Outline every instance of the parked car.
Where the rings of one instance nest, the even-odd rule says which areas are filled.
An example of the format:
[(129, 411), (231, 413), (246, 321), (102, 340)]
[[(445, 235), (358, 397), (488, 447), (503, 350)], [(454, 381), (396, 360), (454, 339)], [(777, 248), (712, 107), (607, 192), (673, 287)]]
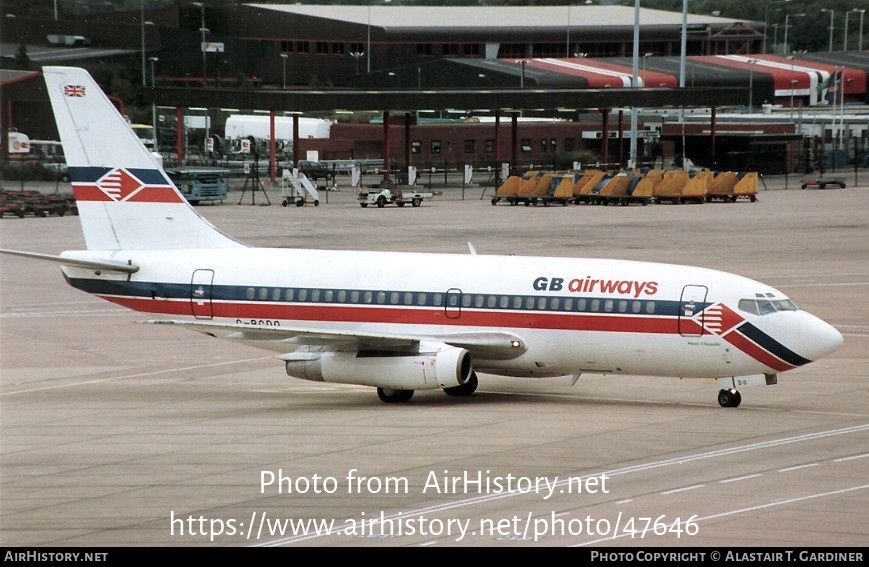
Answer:
[(300, 160), (298, 166), (299, 171), (311, 180), (316, 181), (319, 179), (324, 179), (327, 181), (334, 179), (335, 172), (324, 165), (316, 161)]

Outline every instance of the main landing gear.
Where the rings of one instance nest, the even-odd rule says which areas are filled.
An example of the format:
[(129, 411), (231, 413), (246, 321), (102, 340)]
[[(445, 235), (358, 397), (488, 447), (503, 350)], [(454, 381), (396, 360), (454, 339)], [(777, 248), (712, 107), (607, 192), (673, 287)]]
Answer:
[(478, 386), (478, 379), (476, 373), (473, 371), (469, 379), (466, 383), (459, 386), (444, 388), (444, 393), (451, 396), (469, 396), (474, 393)]
[(741, 402), (741, 395), (736, 389), (721, 389), (718, 394), (718, 402), (721, 407), (738, 407)]
[(378, 387), (377, 392), (380, 400), (386, 403), (401, 403), (408, 402), (412, 397), (414, 393), (414, 390), (391, 389)]
[[(410, 401), (414, 394), (414, 390), (396, 389), (377, 387), (378, 398), (385, 403), (404, 403)], [(457, 386), (443, 389), (444, 393), (451, 396), (470, 396), (475, 392), (478, 386), (478, 379), (476, 373), (472, 373), (468, 381), (464, 384)]]

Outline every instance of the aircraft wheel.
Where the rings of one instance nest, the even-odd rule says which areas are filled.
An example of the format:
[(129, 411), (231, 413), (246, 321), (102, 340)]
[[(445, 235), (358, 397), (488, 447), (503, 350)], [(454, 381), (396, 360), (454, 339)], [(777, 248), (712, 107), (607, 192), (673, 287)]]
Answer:
[(718, 394), (718, 402), (721, 407), (738, 407), (741, 402), (741, 394), (735, 390), (721, 389)]
[(414, 390), (387, 389), (383, 388), (377, 388), (378, 397), (385, 403), (404, 403), (409, 401), (413, 397)]
[(444, 393), (451, 396), (470, 396), (475, 392), (478, 386), (478, 379), (476, 373), (472, 373), (470, 378), (467, 383), (457, 386), (443, 389)]

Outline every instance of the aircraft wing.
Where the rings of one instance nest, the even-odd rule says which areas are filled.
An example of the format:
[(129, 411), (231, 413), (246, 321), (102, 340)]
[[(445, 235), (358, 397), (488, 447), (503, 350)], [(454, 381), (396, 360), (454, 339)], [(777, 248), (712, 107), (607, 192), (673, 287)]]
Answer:
[(199, 332), (236, 340), (280, 342), (287, 345), (289, 352), (300, 346), (316, 346), (342, 348), (355, 348), (359, 350), (401, 350), (414, 349), (423, 341), (440, 343), (468, 350), (473, 356), (484, 359), (509, 359), (521, 355), (526, 349), (525, 341), (517, 335), (507, 332), (446, 333), (417, 336), (402, 334), (375, 333), (355, 331), (339, 331), (332, 329), (310, 327), (296, 328), (256, 326), (252, 325), (220, 325), (206, 321), (154, 320), (147, 323), (170, 325), (176, 325)]

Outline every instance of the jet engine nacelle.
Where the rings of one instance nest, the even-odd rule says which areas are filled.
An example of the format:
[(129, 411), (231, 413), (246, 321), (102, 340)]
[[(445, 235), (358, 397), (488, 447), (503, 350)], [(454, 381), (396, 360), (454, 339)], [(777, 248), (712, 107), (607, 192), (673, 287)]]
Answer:
[(290, 376), (306, 380), (370, 386), (398, 390), (416, 390), (449, 388), (466, 384), (471, 379), (473, 371), (470, 353), (465, 349), (446, 346), (437, 352), (427, 353), (376, 355), (359, 352), (311, 352), (293, 353), (282, 357), (286, 362), (286, 372)]

